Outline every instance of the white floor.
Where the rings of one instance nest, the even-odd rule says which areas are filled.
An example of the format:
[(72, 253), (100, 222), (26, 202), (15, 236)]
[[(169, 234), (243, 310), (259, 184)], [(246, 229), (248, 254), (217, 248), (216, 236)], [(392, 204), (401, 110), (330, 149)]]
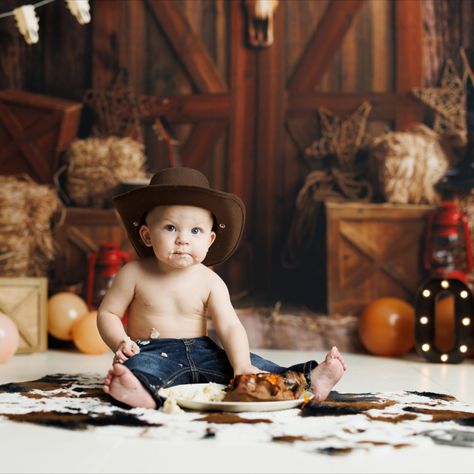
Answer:
[[(261, 473), (300, 472), (474, 472), (474, 448), (439, 447), (435, 445), (431, 448), (379, 449), (372, 454), (358, 453), (343, 456), (330, 456), (317, 454), (297, 453), (286, 446), (276, 445), (269, 447), (250, 445), (236, 452), (232, 446), (220, 445), (218, 450), (205, 440), (179, 443), (163, 441), (126, 438), (34, 426), (27, 424), (2, 421), (0, 423), (0, 473), (38, 472), (80, 472), (84, 473), (103, 472), (129, 473), (134, 472), (257, 472)], [(345, 354), (349, 369), (336, 387), (339, 392), (393, 391), (404, 390), (431, 391), (451, 394), (460, 399), (474, 404), (474, 359), (467, 359), (459, 365), (430, 364), (413, 355), (402, 359), (386, 358), (357, 354)], [(15, 356), (0, 366), (0, 383), (29, 380), (53, 373), (107, 372), (112, 355), (92, 356), (70, 351), (51, 350), (45, 353)], [(325, 354), (291, 351), (253, 350), (283, 365), (295, 363), (310, 358), (322, 359)]]

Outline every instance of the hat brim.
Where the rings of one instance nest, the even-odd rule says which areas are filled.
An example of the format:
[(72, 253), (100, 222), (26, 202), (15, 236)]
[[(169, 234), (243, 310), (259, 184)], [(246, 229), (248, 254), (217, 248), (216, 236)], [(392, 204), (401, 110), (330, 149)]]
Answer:
[(245, 206), (238, 196), (221, 191), (195, 186), (171, 185), (148, 185), (114, 197), (113, 202), (126, 230), (132, 245), (140, 257), (148, 257), (154, 255), (152, 248), (145, 245), (141, 239), (139, 233), (143, 218), (153, 207), (165, 205), (188, 205), (208, 209), (214, 215), (216, 222), (215, 228), (216, 238), (211, 246), (203, 263), (208, 266), (221, 263), (228, 259), (235, 251), (242, 237), (245, 221)]

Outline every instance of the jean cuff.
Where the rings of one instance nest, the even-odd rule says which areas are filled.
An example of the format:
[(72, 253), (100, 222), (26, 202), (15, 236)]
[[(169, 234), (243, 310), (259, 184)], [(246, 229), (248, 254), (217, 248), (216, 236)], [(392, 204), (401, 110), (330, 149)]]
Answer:
[(158, 393), (163, 384), (160, 383), (156, 384), (152, 384), (149, 380), (148, 376), (144, 373), (136, 370), (131, 370), (135, 376), (150, 394), (156, 403), (158, 409), (163, 405), (164, 401), (162, 397), (158, 395)]

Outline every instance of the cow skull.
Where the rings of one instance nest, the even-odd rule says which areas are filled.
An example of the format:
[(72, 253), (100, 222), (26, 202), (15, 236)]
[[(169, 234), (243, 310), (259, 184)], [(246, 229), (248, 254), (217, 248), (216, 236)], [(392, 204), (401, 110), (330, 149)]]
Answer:
[(265, 47), (270, 46), (273, 42), (273, 16), (280, 0), (245, 0), (248, 16), (248, 24), (249, 42), (254, 47)]

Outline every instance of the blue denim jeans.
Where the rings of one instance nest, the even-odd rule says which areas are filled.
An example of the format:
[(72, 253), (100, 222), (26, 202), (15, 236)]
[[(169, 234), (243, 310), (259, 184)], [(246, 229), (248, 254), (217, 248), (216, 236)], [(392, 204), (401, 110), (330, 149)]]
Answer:
[[(159, 408), (163, 401), (157, 393), (160, 388), (183, 384), (214, 382), (227, 385), (233, 377), (233, 370), (223, 349), (207, 336), (184, 339), (163, 338), (148, 340), (136, 340), (141, 352), (125, 361), (124, 365), (129, 368), (153, 397)], [(313, 360), (288, 367), (280, 366), (255, 354), (251, 353), (251, 361), (253, 365), (264, 371), (280, 374), (288, 370), (304, 373), (309, 386), (311, 383), (311, 370), (317, 366), (317, 362)]]

